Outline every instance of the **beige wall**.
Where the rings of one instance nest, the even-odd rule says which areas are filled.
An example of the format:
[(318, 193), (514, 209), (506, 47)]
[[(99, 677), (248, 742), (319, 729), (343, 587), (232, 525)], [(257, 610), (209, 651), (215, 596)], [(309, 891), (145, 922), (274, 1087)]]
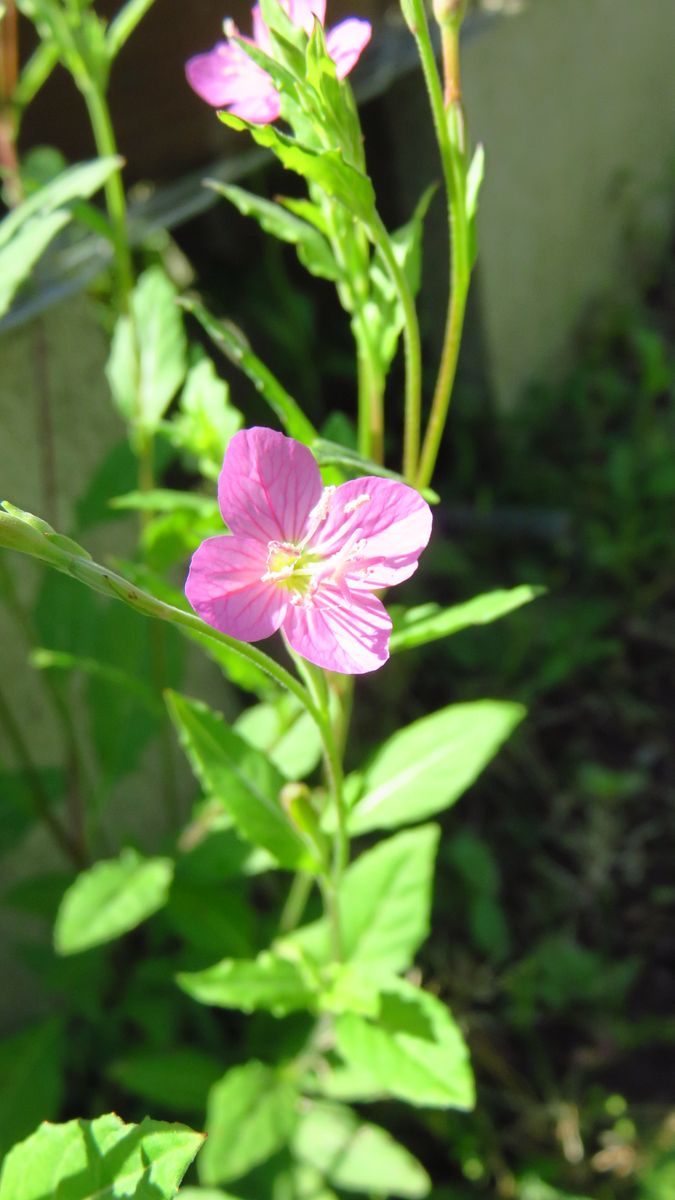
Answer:
[[(484, 355), (484, 362), (464, 361), (474, 377), (482, 375), (501, 405), (512, 406), (528, 382), (558, 374), (568, 360), (576, 333), (596, 304), (624, 299), (666, 248), (675, 216), (675, 0), (533, 0), (511, 16), (470, 19), (463, 45), (464, 90), (472, 139), (484, 141), (487, 163), (479, 216), (480, 254), (473, 295), (472, 353)], [(393, 160), (393, 185), (409, 210), (435, 168), (435, 147), (428, 133), (425, 96), (417, 78), (409, 76), (395, 85), (385, 103)], [(430, 313), (442, 312), (444, 297), (444, 233), (438, 201), (429, 231), (426, 280)]]

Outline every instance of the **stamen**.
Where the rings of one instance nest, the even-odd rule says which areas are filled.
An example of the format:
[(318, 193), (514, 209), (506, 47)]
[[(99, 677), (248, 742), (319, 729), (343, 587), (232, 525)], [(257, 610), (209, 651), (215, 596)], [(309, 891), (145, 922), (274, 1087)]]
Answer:
[(343, 510), (345, 514), (349, 514), (371, 501), (371, 496), (366, 493), (362, 493), (346, 504)]
[(316, 532), (320, 525), (324, 523), (328, 516), (330, 510), (332, 497), (336, 489), (334, 485), (325, 487), (319, 500), (309, 514), (307, 525), (307, 532), (301, 545), (304, 549)]

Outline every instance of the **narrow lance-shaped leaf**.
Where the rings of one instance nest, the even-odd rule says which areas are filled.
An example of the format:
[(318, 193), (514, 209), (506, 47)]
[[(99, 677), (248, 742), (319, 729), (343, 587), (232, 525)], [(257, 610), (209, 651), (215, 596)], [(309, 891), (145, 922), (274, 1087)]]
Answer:
[(367, 224), (372, 223), (375, 215), (375, 199), (372, 185), (367, 175), (347, 163), (339, 150), (318, 151), (302, 145), (270, 125), (252, 125), (229, 113), (219, 111), (218, 116), (224, 123), (237, 130), (247, 130), (258, 144), (270, 149), (284, 166), (300, 175), (309, 182), (318, 185), (327, 195), (336, 199), (354, 215)]
[(394, 624), (390, 645), (391, 652), (413, 648), (454, 634), (470, 626), (488, 624), (497, 620), (543, 594), (545, 588), (529, 585), (521, 585), (507, 590), (498, 590), (475, 597), (468, 601), (451, 607), (444, 607), (432, 602), (407, 610), (394, 607), (390, 609)]
[(101, 188), (112, 173), (122, 165), (123, 160), (115, 156), (108, 156), (68, 168), (55, 179), (38, 190), (20, 205), (13, 209), (0, 223), (0, 248), (5, 246), (20, 228), (34, 217), (42, 217), (61, 209), (78, 199), (88, 198)]
[(288, 435), (308, 445), (317, 437), (317, 433), (296, 402), (251, 350), (241, 332), (229, 323), (217, 320), (198, 302), (191, 299), (183, 299), (180, 304), (197, 319), (218, 349), (231, 361), (241, 368), (276, 414)]
[(239, 187), (208, 180), (207, 184), (227, 199), (244, 215), (254, 217), (264, 231), (285, 242), (295, 246), (301, 262), (310, 272), (318, 277), (333, 281), (341, 278), (341, 272), (327, 240), (314, 226), (296, 216), (281, 205), (250, 193)]
[[(357, 475), (373, 475), (402, 482), (407, 482), (402, 475), (368, 459), (361, 455), (356, 450), (322, 438), (317, 438), (311, 445), (312, 452), (320, 466), (336, 465), (344, 468), (352, 474)], [(438, 504), (441, 498), (432, 488), (421, 488), (421, 495), (431, 504)]]
[(0, 222), (0, 318), (6, 313), (18, 289), (28, 278), (34, 266), (49, 244), (73, 217), (73, 207), (78, 200), (91, 195), (103, 185), (112, 172), (119, 167), (121, 160), (109, 157), (68, 169), (54, 181), (46, 185), (14, 210)]
[(0, 546), (26, 554), (77, 580), (93, 590), (121, 601), (144, 615), (173, 623), (189, 638), (219, 649), (223, 647), (232, 655), (238, 656), (288, 690), (311, 712), (313, 706), (304, 688), (292, 675), (255, 646), (244, 644), (207, 625), (193, 613), (159, 599), (106, 567), (92, 561), (86, 550), (54, 530), (47, 522), (17, 508), (5, 500), (0, 505)]

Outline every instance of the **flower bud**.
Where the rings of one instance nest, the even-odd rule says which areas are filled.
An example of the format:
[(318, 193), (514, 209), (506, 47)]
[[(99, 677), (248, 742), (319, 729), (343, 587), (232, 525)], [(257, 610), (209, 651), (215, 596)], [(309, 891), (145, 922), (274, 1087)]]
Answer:
[(459, 28), (465, 16), (467, 5), (467, 0), (433, 0), (433, 11), (435, 19), (440, 27), (449, 26), (453, 26)]
[(319, 825), (319, 818), (312, 802), (312, 794), (307, 785), (297, 782), (289, 782), (281, 789), (280, 802), (291, 822), (307, 843), (317, 855), (320, 861), (326, 862), (329, 849), (328, 842)]

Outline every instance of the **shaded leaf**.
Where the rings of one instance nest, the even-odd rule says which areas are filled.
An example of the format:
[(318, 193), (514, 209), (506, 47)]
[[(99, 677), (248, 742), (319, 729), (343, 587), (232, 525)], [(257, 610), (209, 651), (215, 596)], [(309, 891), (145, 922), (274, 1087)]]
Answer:
[(41, 1119), (51, 1119), (57, 1115), (63, 1090), (63, 1054), (64, 1050), (63, 1029), (60, 1021), (52, 1019), (26, 1029), (0, 1042), (0, 1161), (13, 1144), (33, 1130)]
[(252, 747), (227, 726), (222, 718), (204, 705), (181, 696), (174, 692), (167, 692), (169, 711), (184, 749), (199, 780), (209, 795), (218, 799), (229, 814), (240, 833), (255, 845), (263, 847), (283, 866), (297, 869), (312, 867), (308, 851), (301, 837), (287, 820), (279, 798), (285, 779), (268, 758)]
[(176, 1047), (157, 1051), (143, 1049), (130, 1052), (123, 1057), (112, 1062), (106, 1069), (107, 1076), (127, 1091), (147, 1102), (177, 1113), (195, 1113), (201, 1118), (204, 1108), (206, 1093), (222, 1074), (222, 1064), (218, 1059), (199, 1050), (185, 1047)]
[(207, 1142), (198, 1164), (200, 1180), (206, 1184), (226, 1183), (245, 1174), (255, 1166), (264, 1161), (284, 1145), (293, 1129), (296, 1119), (297, 1094), (292, 1084), (283, 1078), (272, 1068), (252, 1059), (245, 1066), (233, 1068), (210, 1091), (207, 1110)]
[(430, 1178), (419, 1162), (384, 1130), (375, 1125), (361, 1121), (353, 1111), (341, 1104), (315, 1103), (302, 1113), (293, 1136), (292, 1151), (297, 1158), (312, 1166), (338, 1188), (370, 1194), (403, 1197), (413, 1200), (427, 1195), (431, 1186)]

